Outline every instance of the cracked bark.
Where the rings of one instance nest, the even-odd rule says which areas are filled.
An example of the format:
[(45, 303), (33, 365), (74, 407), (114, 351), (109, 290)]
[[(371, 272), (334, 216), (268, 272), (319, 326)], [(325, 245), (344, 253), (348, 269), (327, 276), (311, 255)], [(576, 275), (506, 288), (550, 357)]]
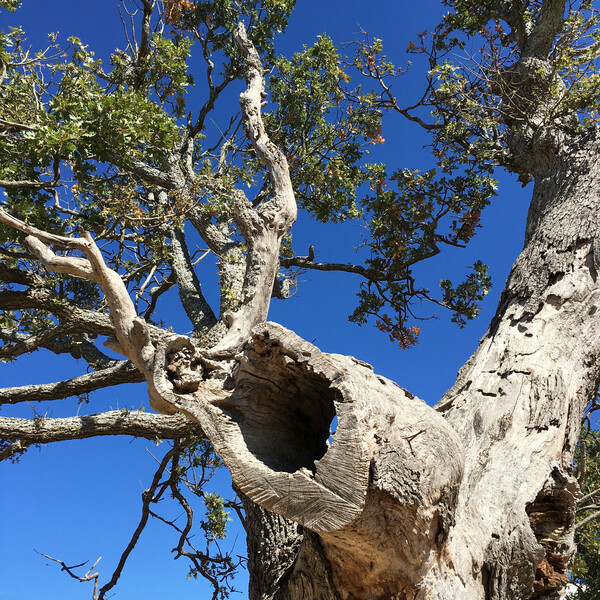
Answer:
[[(261, 505), (305, 525), (291, 544), (289, 529), (278, 540), (285, 547), (298, 547), (297, 557), (284, 577), (274, 569), (275, 591), (256, 587), (250, 598), (339, 598), (496, 599), (558, 598), (573, 554), (573, 524), (578, 485), (572, 474), (572, 457), (585, 407), (599, 385), (600, 293), (597, 284), (599, 225), (600, 138), (594, 133), (573, 140), (563, 137), (553, 158), (539, 162), (524, 248), (511, 273), (491, 327), (436, 410), (444, 420), (440, 427), (415, 400), (401, 392), (385, 408), (377, 399), (378, 382), (366, 367), (335, 356), (324, 355), (270, 323), (259, 328), (238, 358), (230, 395), (208, 401), (228, 415), (221, 428), (233, 445), (227, 460), (238, 464), (230, 468), (239, 487)], [(317, 506), (312, 505), (311, 484), (324, 482), (330, 487), (346, 468), (351, 472), (344, 484), (345, 494), (356, 489), (350, 506), (327, 505), (325, 521), (317, 518), (328, 494), (320, 491)], [(310, 445), (307, 440), (323, 439), (331, 415), (331, 401), (339, 421), (332, 446)], [(419, 461), (420, 443), (441, 471), (428, 472)], [(371, 468), (362, 482), (360, 449), (365, 442)], [(261, 441), (267, 431), (281, 431), (281, 438), (273, 445)], [(244, 457), (246, 451), (256, 459), (256, 476)], [(394, 420), (377, 424), (395, 409), (401, 412)], [(450, 425), (448, 439), (439, 445), (440, 432)], [(309, 389), (309, 381), (317, 374), (323, 378)], [(436, 494), (422, 491), (426, 480)], [(360, 397), (369, 398), (364, 411), (360, 407)], [(352, 385), (340, 383), (351, 372)], [(264, 581), (266, 566), (255, 575)], [(352, 396), (335, 394), (352, 388)], [(208, 396), (199, 388), (197, 401)], [(425, 411), (412, 425), (409, 418)], [(359, 436), (346, 446), (351, 432)], [(272, 556), (276, 556), (277, 542), (272, 542)], [(286, 489), (282, 498), (273, 490)], [(342, 448), (343, 459), (334, 452)]]
[[(586, 138), (564, 144), (551, 164), (542, 172), (538, 172), (527, 225), (526, 244), (512, 270), (490, 329), (438, 408), (461, 437), (466, 453), (465, 473), (457, 506), (457, 522), (449, 542), (456, 571), (471, 569), (480, 575), (470, 578), (472, 590), (465, 597), (475, 597), (477, 586), (485, 587), (486, 598), (552, 598), (566, 582), (566, 568), (574, 551), (572, 536), (577, 484), (571, 473), (573, 455), (585, 406), (597, 390), (600, 373), (597, 359), (600, 349), (598, 310), (600, 295), (597, 284), (598, 222), (600, 164), (597, 157), (599, 138), (595, 132)], [(438, 576), (438, 598), (449, 592), (464, 594), (465, 584), (456, 578)], [(561, 518), (543, 520), (542, 515), (552, 508)]]

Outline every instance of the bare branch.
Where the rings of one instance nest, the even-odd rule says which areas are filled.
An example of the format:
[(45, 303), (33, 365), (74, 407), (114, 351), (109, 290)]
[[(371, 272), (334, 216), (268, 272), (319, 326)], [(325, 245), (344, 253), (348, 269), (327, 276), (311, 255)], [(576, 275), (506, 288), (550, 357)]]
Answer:
[(598, 488), (584, 496), (578, 501), (578, 505), (580, 505), (589, 500), (595, 496), (600, 493), (600, 488)]
[(57, 235), (46, 232), (29, 225), (0, 208), (0, 221), (12, 227), (21, 231), (29, 236), (32, 236), (43, 242), (50, 244), (54, 244), (62, 247), (84, 251), (85, 247), (85, 243), (80, 239)]
[(579, 530), (580, 529), (592, 521), (600, 517), (600, 511), (597, 511), (587, 517), (575, 525), (575, 531)]
[[(122, 554), (110, 581), (101, 588), (99, 593), (98, 600), (103, 600), (106, 593), (112, 589), (117, 584), (126, 562), (129, 556), (135, 547), (147, 523), (150, 513), (149, 507), (152, 502), (156, 502), (159, 498), (155, 496), (157, 490), (161, 479), (175, 450), (171, 449), (163, 458), (153, 478), (150, 488), (142, 493), (142, 514), (138, 525), (132, 536), (131, 540)], [(163, 493), (160, 491), (159, 496)]]
[(183, 176), (177, 169), (172, 172), (166, 172), (132, 157), (128, 157), (126, 161), (122, 156), (112, 152), (105, 154), (105, 159), (109, 162), (117, 166), (124, 171), (131, 172), (141, 177), (146, 181), (154, 184), (169, 190), (178, 189), (182, 188), (185, 183)]
[(248, 38), (243, 23), (239, 23), (235, 35), (235, 41), (243, 58), (246, 89), (239, 97), (247, 136), (261, 162), (267, 168), (274, 192), (273, 198), (264, 202), (255, 210), (241, 190), (232, 190), (231, 199), (234, 218), (244, 237), (248, 248), (242, 298), (236, 312), (228, 315), (229, 331), (214, 349), (215, 354), (231, 354), (248, 338), (253, 327), (266, 320), (275, 278), (279, 264), (278, 256), (281, 239), (296, 220), (297, 207), (287, 161), (280, 149), (269, 140), (261, 115), (261, 107), (265, 91), (264, 71), (258, 53)]
[[(206, 334), (217, 321), (215, 314), (203, 295), (200, 282), (195, 272), (193, 262), (189, 252), (184, 231), (174, 225), (168, 228), (164, 226), (164, 230), (171, 240), (171, 247), (173, 259), (170, 263), (173, 269), (178, 285), (178, 290), (182, 305), (196, 332)], [(166, 190), (159, 190), (157, 194), (149, 194), (149, 200), (155, 202), (159, 208), (167, 208), (169, 201)]]
[(366, 268), (362, 266), (349, 263), (320, 263), (313, 260), (308, 256), (297, 256), (289, 258), (280, 257), (280, 265), (286, 268), (295, 267), (324, 271), (339, 271), (357, 274), (371, 281), (384, 280), (386, 277), (385, 273), (375, 269)]
[(42, 285), (42, 278), (30, 271), (23, 270), (16, 268), (11, 268), (4, 263), (0, 263), (0, 281), (7, 283), (14, 283), (22, 285)]
[(76, 324), (80, 327), (79, 331), (84, 331), (90, 335), (102, 335), (115, 336), (114, 327), (110, 321), (108, 315), (95, 311), (80, 308), (46, 288), (35, 288), (25, 291), (0, 291), (0, 307), (4, 310), (13, 310), (36, 309), (45, 310), (57, 316), (61, 321)]
[(7, 130), (20, 130), (35, 131), (38, 127), (33, 127), (29, 125), (21, 123), (9, 121), (5, 119), (0, 119), (0, 128)]
[(46, 558), (61, 565), (61, 571), (64, 571), (73, 578), (80, 582), (94, 581), (93, 600), (97, 600), (98, 596), (97, 592), (99, 573), (92, 573), (92, 572), (98, 564), (102, 557), (99, 557), (84, 576), (78, 576), (72, 571), (83, 566), (88, 563), (86, 562), (69, 567), (62, 561), (37, 551), (35, 552)]
[(57, 187), (60, 184), (57, 182), (47, 182), (30, 180), (18, 180), (14, 181), (6, 180), (0, 180), (0, 186), (8, 189), (17, 188), (26, 188), (41, 189)]
[[(78, 340), (79, 336), (69, 336), (58, 339), (51, 339), (34, 349), (44, 348), (56, 354), (69, 354), (77, 360), (82, 358), (96, 370), (100, 370), (114, 367), (122, 362), (109, 357), (98, 349), (94, 344), (85, 337)], [(25, 342), (33, 336), (29, 336), (21, 331), (4, 328), (0, 328), (0, 339), (16, 343)], [(78, 331), (87, 331), (82, 325)], [(9, 356), (14, 356), (9, 353)]]
[(123, 552), (109, 582), (103, 586), (98, 593), (98, 573), (92, 574), (93, 570), (99, 562), (100, 557), (90, 569), (85, 576), (81, 577), (76, 575), (73, 570), (86, 564), (85, 562), (81, 564), (69, 567), (62, 561), (44, 554), (43, 556), (61, 565), (62, 569), (68, 573), (71, 577), (81, 582), (95, 580), (93, 596), (93, 600), (103, 600), (108, 592), (117, 584), (129, 556), (135, 547), (146, 525), (151, 512), (149, 508), (150, 504), (158, 501), (166, 489), (165, 485), (160, 483), (163, 475), (174, 452), (174, 449), (170, 449), (165, 455), (161, 461), (152, 481), (150, 488), (142, 493), (142, 514), (139, 523), (134, 532), (127, 546)]
[(0, 389), (0, 404), (13, 404), (21, 402), (46, 401), (66, 398), (85, 394), (98, 389), (128, 383), (136, 383), (144, 381), (144, 377), (134, 365), (127, 361), (121, 361), (115, 366), (104, 369), (70, 379), (58, 382), (38, 385), (30, 385)]
[(288, 229), (292, 225), (296, 218), (297, 209), (287, 161), (282, 151), (270, 141), (263, 123), (261, 115), (261, 108), (265, 92), (264, 70), (258, 53), (248, 38), (243, 23), (240, 23), (235, 34), (235, 41), (244, 59), (245, 77), (247, 88), (240, 96), (240, 103), (244, 118), (246, 133), (261, 162), (267, 167), (275, 193), (274, 203), (270, 207), (268, 202), (262, 208), (262, 213), (273, 212), (282, 213), (279, 217), (278, 227), (282, 229), (287, 225)]
[(19, 440), (23, 445), (42, 444), (101, 436), (120, 435), (145, 438), (153, 441), (161, 439), (172, 439), (186, 436), (192, 433), (199, 437), (205, 437), (200, 426), (181, 415), (163, 415), (123, 409), (90, 415), (62, 418), (40, 418), (28, 419), (22, 418), (0, 417), (0, 438), (10, 441)]
[(194, 207), (189, 214), (190, 221), (201, 237), (212, 251), (219, 256), (221, 256), (226, 253), (228, 249), (234, 245), (230, 237), (223, 232), (219, 227), (212, 223), (210, 219), (203, 213), (201, 207)]
[(23, 454), (27, 449), (27, 445), (18, 441), (7, 445), (0, 445), (0, 462), (5, 460), (10, 459), (14, 461), (18, 460), (18, 455)]

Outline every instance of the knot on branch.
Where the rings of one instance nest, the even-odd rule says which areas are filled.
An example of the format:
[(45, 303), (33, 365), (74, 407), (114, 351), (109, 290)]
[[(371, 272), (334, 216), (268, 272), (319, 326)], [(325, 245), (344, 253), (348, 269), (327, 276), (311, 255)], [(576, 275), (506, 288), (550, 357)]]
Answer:
[(185, 394), (198, 389), (199, 382), (203, 373), (199, 372), (193, 359), (195, 348), (191, 340), (183, 336), (173, 335), (162, 340), (158, 343), (155, 354), (151, 382), (149, 380), (150, 404), (154, 411), (166, 414), (173, 414), (179, 411), (183, 412), (184, 398), (181, 394)]
[(173, 349), (167, 356), (167, 364), (166, 368), (168, 378), (172, 384), (175, 391), (179, 393), (186, 394), (197, 391), (203, 379), (204, 370), (201, 361), (194, 348), (186, 345), (178, 350)]

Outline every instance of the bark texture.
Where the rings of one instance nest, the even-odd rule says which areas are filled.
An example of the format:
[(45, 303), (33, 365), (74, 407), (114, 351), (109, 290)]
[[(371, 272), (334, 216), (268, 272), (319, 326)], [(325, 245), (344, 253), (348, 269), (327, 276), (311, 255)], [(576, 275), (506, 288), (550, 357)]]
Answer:
[[(407, 599), (416, 600), (557, 598), (567, 579), (567, 568), (573, 553), (573, 515), (578, 486), (570, 471), (583, 411), (599, 385), (600, 291), (597, 286), (600, 143), (596, 133), (574, 139), (548, 131), (529, 148), (535, 159), (535, 189), (527, 224), (525, 246), (510, 275), (494, 320), (476, 352), (460, 372), (456, 383), (434, 409), (352, 357), (324, 353), (281, 326), (271, 323), (256, 323), (237, 352), (201, 348), (190, 338), (174, 335), (156, 339), (133, 312), (126, 296), (95, 257), (92, 240), (54, 239), (15, 220), (13, 224), (41, 242), (29, 242), (45, 264), (54, 269), (76, 268), (81, 275), (102, 280), (120, 348), (144, 372), (154, 406), (167, 413), (182, 412), (210, 439), (230, 471), (247, 507), (252, 600)], [(61, 264), (42, 242), (80, 247), (90, 259)]]
[[(247, 498), (312, 532), (304, 541), (288, 580), (290, 598), (309, 597), (309, 586), (319, 598), (328, 588), (333, 597), (389, 597), (415, 588), (436, 561), (437, 547), (443, 543), (453, 522), (455, 501), (462, 475), (463, 457), (456, 434), (436, 411), (389, 380), (375, 374), (370, 366), (352, 358), (324, 353), (281, 326), (269, 322), (256, 327), (225, 379), (217, 369), (205, 371), (187, 338), (175, 337), (156, 353), (154, 392), (199, 423), (232, 473), (235, 484)], [(282, 532), (275, 549), (299, 545), (288, 532), (289, 525), (273, 520)], [(195, 373), (197, 390), (192, 392), (190, 373)], [(255, 597), (272, 597), (261, 591)], [(330, 431), (335, 416), (336, 428)]]
[[(538, 141), (537, 157), (549, 157), (547, 161), (540, 161), (526, 231), (525, 248), (512, 269), (496, 315), (478, 349), (459, 374), (457, 382), (437, 407), (459, 434), (466, 452), (465, 474), (457, 508), (457, 523), (448, 542), (455, 560), (450, 570), (479, 573), (472, 581), (474, 586), (483, 586), (487, 598), (553, 597), (566, 582), (567, 565), (574, 551), (572, 529), (577, 485), (571, 474), (573, 455), (584, 409), (598, 387), (599, 324), (597, 315), (600, 295), (597, 284), (599, 182), (598, 137), (595, 133), (573, 142), (556, 135)], [(441, 576), (434, 587), (440, 590), (435, 597), (444, 597), (452, 589), (465, 589), (458, 576), (452, 585)]]
[[(323, 354), (274, 325), (260, 326), (238, 360), (235, 402), (228, 407), (231, 431), (239, 427), (232, 471), (237, 482), (253, 500), (315, 532), (303, 537), (294, 565), (276, 592), (255, 589), (252, 598), (479, 599), (558, 598), (567, 580), (567, 568), (573, 553), (573, 518), (578, 486), (570, 471), (584, 408), (597, 389), (599, 377), (600, 330), (597, 273), (600, 163), (598, 135), (592, 133), (575, 141), (554, 133), (539, 138), (533, 149), (538, 165), (524, 248), (511, 273), (491, 327), (434, 413), (415, 398), (353, 359)], [(332, 406), (339, 423), (330, 447), (325, 444), (326, 428), (333, 416)], [(282, 436), (265, 440), (275, 430)], [(286, 485), (287, 497), (278, 491)], [(280, 545), (272, 541), (272, 553)]]

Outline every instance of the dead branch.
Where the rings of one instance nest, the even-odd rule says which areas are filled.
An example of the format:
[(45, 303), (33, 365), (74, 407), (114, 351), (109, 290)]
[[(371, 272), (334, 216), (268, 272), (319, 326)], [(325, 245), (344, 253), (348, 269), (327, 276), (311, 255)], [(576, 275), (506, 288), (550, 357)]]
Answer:
[(87, 564), (87, 561), (83, 563), (69, 567), (63, 561), (42, 553), (36, 550), (35, 552), (48, 559), (61, 565), (61, 571), (65, 571), (70, 576), (80, 582), (94, 581), (93, 600), (98, 600), (98, 586), (99, 572), (93, 573), (92, 572), (102, 558), (100, 556), (84, 576), (79, 576), (74, 573), (73, 570), (81, 567)]

